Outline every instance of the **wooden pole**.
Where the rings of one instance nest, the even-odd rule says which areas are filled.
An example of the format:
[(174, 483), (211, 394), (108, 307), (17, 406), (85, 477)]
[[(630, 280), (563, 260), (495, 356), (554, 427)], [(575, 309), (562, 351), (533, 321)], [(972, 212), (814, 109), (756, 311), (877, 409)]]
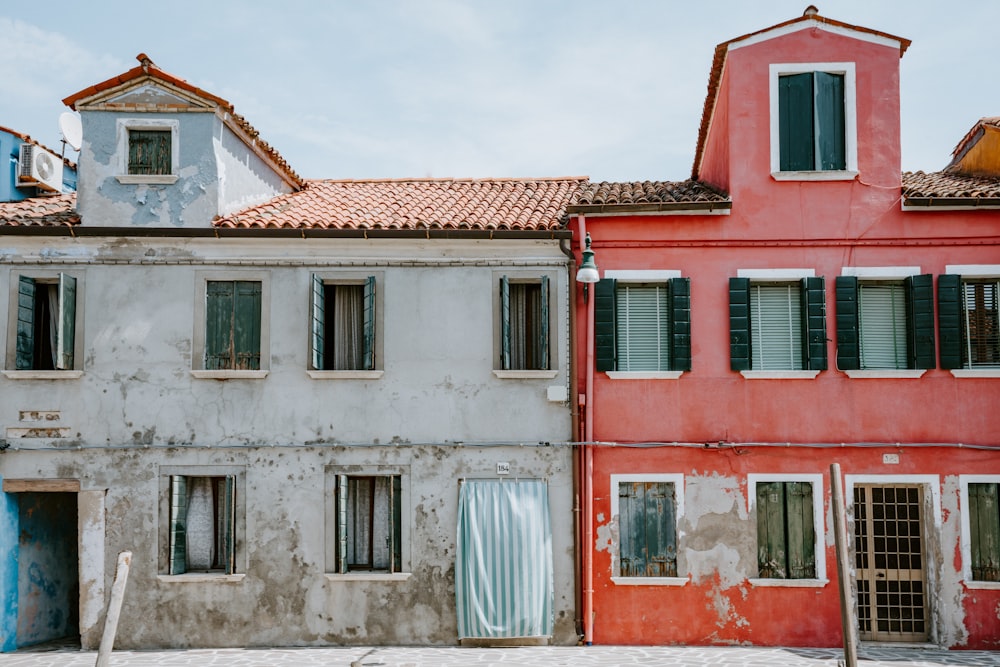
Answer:
[(832, 463), (830, 469), (836, 555), (840, 600), (844, 655), (843, 666), (848, 667), (857, 667), (857, 626), (850, 586), (850, 568), (846, 526), (846, 508), (839, 463)]
[(116, 573), (106, 616), (103, 634), (98, 653), (95, 667), (107, 667), (113, 647), (127, 580), (130, 568), (132, 553), (127, 551), (119, 553)]

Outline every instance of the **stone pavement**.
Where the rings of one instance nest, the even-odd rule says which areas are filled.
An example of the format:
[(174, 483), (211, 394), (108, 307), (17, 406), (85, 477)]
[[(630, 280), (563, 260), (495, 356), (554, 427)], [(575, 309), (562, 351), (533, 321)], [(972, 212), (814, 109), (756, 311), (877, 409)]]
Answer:
[[(841, 657), (841, 650), (827, 649), (716, 647), (638, 647), (595, 646), (585, 647), (468, 648), (450, 647), (361, 647), (253, 649), (202, 649), (147, 651), (115, 651), (109, 660), (112, 667), (470, 667), (612, 667), (637, 665), (654, 667), (717, 665), (739, 667), (836, 667)], [(1000, 667), (1000, 652), (970, 651), (950, 651), (927, 648), (870, 648), (866, 646), (859, 653), (859, 667), (932, 667), (952, 665), (987, 667)], [(93, 667), (97, 653), (64, 648), (49, 651), (39, 650), (0, 654), (0, 667)]]

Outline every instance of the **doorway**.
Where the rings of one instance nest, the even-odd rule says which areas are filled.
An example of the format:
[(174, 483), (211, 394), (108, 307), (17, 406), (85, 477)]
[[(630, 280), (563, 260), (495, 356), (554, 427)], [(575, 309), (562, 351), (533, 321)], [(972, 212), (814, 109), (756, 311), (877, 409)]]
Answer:
[(859, 633), (862, 640), (881, 642), (926, 642), (929, 636), (928, 605), (923, 508), (923, 486), (910, 484), (862, 484), (854, 486), (854, 537)]

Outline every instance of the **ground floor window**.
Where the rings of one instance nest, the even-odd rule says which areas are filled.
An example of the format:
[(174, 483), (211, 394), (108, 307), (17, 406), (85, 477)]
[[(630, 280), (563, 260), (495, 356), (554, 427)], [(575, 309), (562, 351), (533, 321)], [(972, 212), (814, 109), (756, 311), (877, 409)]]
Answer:
[(235, 572), (235, 477), (231, 475), (221, 476), (202, 476), (170, 475), (169, 573), (173, 575), (193, 572), (224, 571), (227, 575)]

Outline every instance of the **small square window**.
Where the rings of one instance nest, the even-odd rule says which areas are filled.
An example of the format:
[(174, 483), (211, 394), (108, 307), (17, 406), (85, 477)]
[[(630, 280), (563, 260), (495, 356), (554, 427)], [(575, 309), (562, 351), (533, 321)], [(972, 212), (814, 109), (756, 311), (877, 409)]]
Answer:
[(336, 507), (335, 511), (336, 555), (336, 572), (367, 571), (395, 573), (402, 571), (402, 475), (355, 475), (337, 474), (336, 479)]
[(77, 291), (78, 282), (76, 277), (63, 273), (58, 273), (49, 278), (19, 275), (17, 283), (15, 326), (13, 339), (15, 343), (12, 353), (15, 370), (72, 370), (76, 367)]
[(218, 476), (203, 476), (169, 475), (169, 525), (168, 552), (169, 574), (174, 575), (192, 572), (208, 572), (217, 571), (233, 574), (235, 570), (235, 519), (236, 479), (234, 475)]
[(353, 370), (372, 370), (376, 368), (376, 276), (370, 276), (359, 282), (329, 282), (314, 274), (312, 278), (311, 319), (311, 365), (314, 370), (348, 371)]
[(500, 280), (500, 333), (500, 364), (502, 370), (546, 370), (550, 369), (549, 334), (549, 277), (544, 275), (539, 280), (523, 281), (514, 281), (503, 275)]
[(128, 154), (127, 175), (170, 175), (172, 171), (172, 134), (170, 129), (128, 129)]

